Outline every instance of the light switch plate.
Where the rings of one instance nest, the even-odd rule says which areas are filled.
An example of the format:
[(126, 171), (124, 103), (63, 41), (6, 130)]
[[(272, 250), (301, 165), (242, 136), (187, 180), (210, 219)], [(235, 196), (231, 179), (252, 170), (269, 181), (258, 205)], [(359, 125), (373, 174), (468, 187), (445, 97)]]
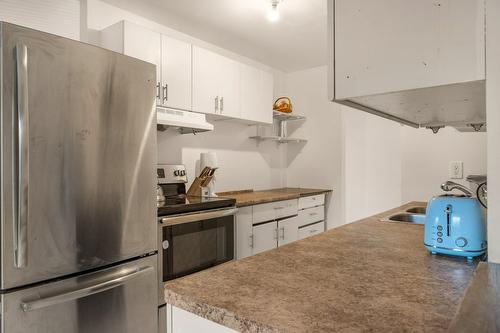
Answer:
[(461, 161), (451, 161), (449, 165), (449, 178), (452, 179), (463, 179), (463, 162)]

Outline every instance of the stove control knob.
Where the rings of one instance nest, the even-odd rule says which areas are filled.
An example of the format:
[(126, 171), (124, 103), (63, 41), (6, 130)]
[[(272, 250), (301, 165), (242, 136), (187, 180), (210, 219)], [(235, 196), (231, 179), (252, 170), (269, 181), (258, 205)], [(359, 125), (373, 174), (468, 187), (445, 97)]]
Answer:
[(180, 170), (175, 170), (174, 172), (174, 176), (177, 176), (175, 177), (180, 176)]
[(186, 171), (185, 170), (181, 170), (180, 172), (180, 176), (185, 176), (186, 175)]
[(456, 239), (455, 244), (459, 247), (463, 248), (463, 247), (467, 246), (468, 242), (465, 238), (461, 237), (460, 237)]

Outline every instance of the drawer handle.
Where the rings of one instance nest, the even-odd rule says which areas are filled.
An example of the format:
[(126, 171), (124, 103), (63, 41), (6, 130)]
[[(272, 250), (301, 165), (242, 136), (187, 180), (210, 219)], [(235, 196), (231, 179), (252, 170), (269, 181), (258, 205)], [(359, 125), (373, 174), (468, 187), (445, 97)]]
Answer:
[(283, 228), (280, 228), (281, 234), (280, 238), (283, 240), (285, 239), (285, 227), (281, 227)]
[(286, 207), (274, 207), (275, 211), (276, 210), (284, 209)]
[(308, 215), (313, 216), (318, 215), (318, 213), (314, 212), (315, 213), (311, 213)]
[(315, 230), (311, 230), (310, 233), (310, 234), (318, 232), (318, 230), (314, 229)]

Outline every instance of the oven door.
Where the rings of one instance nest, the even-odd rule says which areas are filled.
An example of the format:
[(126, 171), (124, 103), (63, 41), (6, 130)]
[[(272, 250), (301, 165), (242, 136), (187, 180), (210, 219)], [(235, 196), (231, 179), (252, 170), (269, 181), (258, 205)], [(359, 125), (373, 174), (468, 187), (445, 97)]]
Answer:
[(183, 215), (162, 218), (162, 251), (163, 281), (166, 281), (193, 273), (228, 261), (234, 259), (234, 215), (238, 209), (230, 208)]

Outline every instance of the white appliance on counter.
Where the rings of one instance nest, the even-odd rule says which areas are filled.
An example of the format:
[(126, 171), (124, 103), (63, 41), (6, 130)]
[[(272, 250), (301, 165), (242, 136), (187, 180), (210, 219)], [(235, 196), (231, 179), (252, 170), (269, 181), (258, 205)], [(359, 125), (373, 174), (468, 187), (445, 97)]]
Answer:
[[(209, 167), (213, 169), (219, 169), (218, 163), (217, 156), (215, 152), (200, 153), (200, 170), (202, 170), (206, 167)], [(202, 196), (217, 197), (216, 192), (216, 175), (214, 172), (213, 178), (207, 186), (203, 188), (202, 192)]]

